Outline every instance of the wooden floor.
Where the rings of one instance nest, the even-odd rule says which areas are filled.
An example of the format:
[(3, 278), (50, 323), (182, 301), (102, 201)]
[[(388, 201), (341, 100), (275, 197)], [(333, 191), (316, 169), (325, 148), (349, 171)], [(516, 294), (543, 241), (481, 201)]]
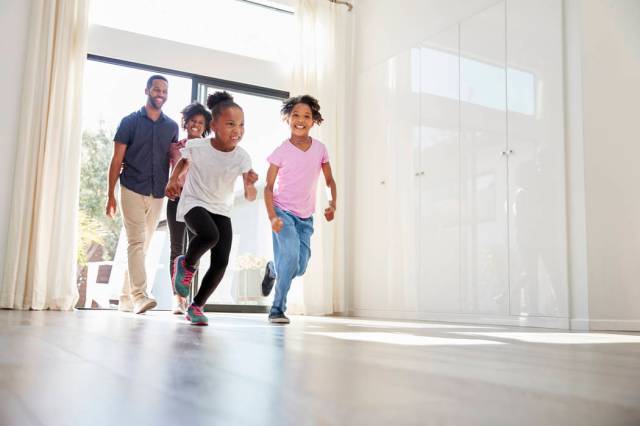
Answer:
[(59, 425), (415, 425), (598, 425), (640, 425), (640, 334), (570, 333), (547, 330), (416, 322), (390, 322), (343, 318), (293, 317), (290, 326), (271, 326), (263, 314), (210, 314), (210, 327), (194, 327), (164, 311), (139, 316), (107, 311), (44, 312), (0, 311), (0, 426)]

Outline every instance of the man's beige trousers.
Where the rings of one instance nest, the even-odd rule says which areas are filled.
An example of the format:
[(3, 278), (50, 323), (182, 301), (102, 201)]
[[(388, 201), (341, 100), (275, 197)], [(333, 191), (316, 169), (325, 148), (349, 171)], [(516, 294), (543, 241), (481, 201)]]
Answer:
[(120, 203), (128, 244), (128, 271), (125, 275), (121, 297), (130, 297), (130, 301), (134, 303), (147, 296), (147, 278), (145, 266), (146, 253), (158, 223), (163, 202), (162, 198), (141, 195), (120, 185)]

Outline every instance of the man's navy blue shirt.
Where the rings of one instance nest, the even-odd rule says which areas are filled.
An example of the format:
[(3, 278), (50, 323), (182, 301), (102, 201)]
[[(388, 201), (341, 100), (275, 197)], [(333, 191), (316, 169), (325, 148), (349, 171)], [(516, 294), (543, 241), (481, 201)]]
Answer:
[(179, 129), (177, 123), (163, 113), (154, 123), (147, 115), (145, 107), (123, 118), (114, 137), (114, 142), (126, 144), (127, 148), (124, 158), (123, 169), (120, 176), (120, 183), (128, 189), (142, 195), (158, 198), (164, 197), (165, 189), (169, 175), (169, 152), (170, 144), (177, 142)]

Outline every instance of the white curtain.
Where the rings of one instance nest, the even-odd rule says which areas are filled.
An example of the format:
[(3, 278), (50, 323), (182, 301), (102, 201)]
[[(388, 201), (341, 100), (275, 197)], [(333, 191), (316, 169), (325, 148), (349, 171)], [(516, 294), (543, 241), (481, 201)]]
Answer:
[(288, 312), (315, 315), (345, 312), (345, 209), (348, 205), (345, 196), (347, 186), (345, 180), (345, 152), (349, 131), (347, 125), (345, 104), (349, 93), (348, 81), (351, 74), (353, 14), (345, 6), (332, 3), (327, 0), (299, 0), (296, 11), (297, 31), (294, 37), (299, 40), (298, 53), (293, 72), (291, 95), (309, 94), (319, 99), (324, 122), (312, 130), (312, 134), (327, 146), (338, 191), (338, 207), (334, 221), (327, 223), (322, 212), (327, 205), (327, 195), (322, 175), (319, 180), (314, 228), (315, 232), (312, 238), (312, 255), (306, 274), (293, 282), (288, 302)]
[(78, 297), (76, 282), (76, 242), (81, 138), (81, 99), (88, 27), (88, 0), (32, 0), (22, 95), (12, 200), (4, 273), (0, 289), (0, 307), (18, 309), (72, 309)]

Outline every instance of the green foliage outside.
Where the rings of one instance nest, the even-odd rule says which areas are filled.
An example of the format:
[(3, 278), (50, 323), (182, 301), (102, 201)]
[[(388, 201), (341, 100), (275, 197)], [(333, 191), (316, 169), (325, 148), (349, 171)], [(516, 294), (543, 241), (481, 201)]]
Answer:
[(100, 129), (97, 133), (85, 130), (82, 137), (81, 168), (80, 182), (79, 213), (80, 239), (78, 246), (79, 251), (77, 257), (79, 266), (84, 268), (90, 255), (90, 251), (102, 245), (102, 256), (104, 261), (113, 259), (122, 223), (120, 214), (114, 220), (105, 215), (105, 207), (107, 196), (107, 174), (113, 150), (111, 136), (106, 133), (104, 129)]

